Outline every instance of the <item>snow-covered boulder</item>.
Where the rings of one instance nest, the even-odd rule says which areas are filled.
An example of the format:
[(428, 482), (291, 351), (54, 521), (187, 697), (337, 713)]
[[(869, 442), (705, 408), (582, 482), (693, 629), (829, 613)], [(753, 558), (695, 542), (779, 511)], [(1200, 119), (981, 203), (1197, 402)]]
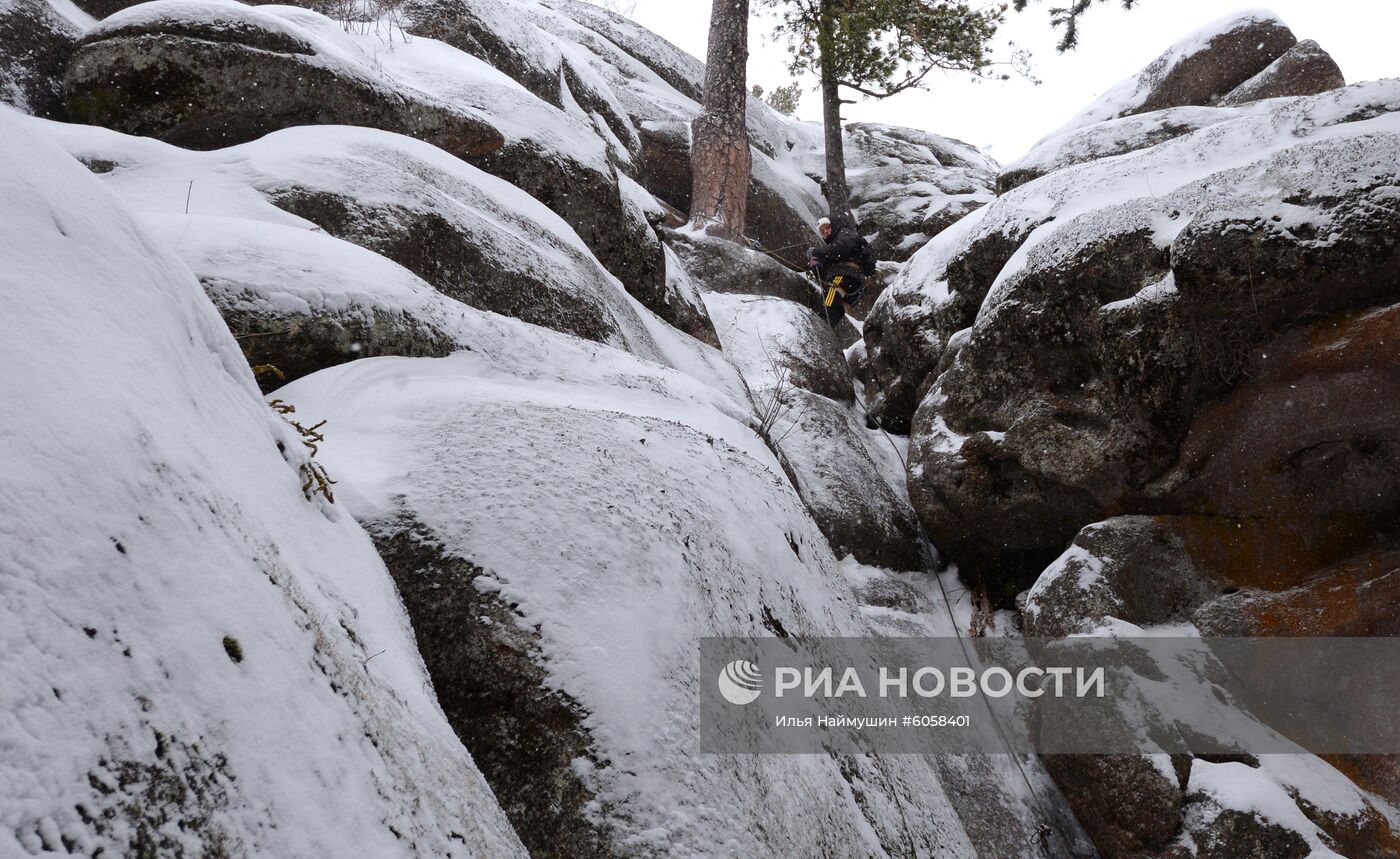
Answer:
[[(169, 216), (171, 237), (197, 270), (208, 267), (195, 244), (186, 249), (180, 238), (192, 216), (238, 217), (323, 232), (373, 251), (401, 265), (446, 296), (477, 307), (623, 348), (654, 360), (669, 363), (644, 310), (601, 265), (564, 221), (526, 193), (421, 141), (373, 129), (330, 126), (299, 127), (276, 132), (250, 143), (211, 152), (186, 151), (158, 142), (85, 127), (50, 124), (44, 130), (101, 173), (106, 182), (136, 210)], [(283, 249), (247, 246), (247, 267), (267, 269), (258, 256), (287, 258)], [(395, 300), (386, 286), (379, 307), (386, 310)], [(279, 284), (268, 281), (261, 296), (276, 294)], [(333, 310), (326, 292), (317, 306)], [(308, 285), (310, 289), (337, 290), (345, 287)], [(225, 272), (241, 264), (226, 258)]]
[[(753, 171), (748, 191), (745, 233), (788, 264), (795, 266), (804, 264), (806, 247), (821, 241), (814, 225), (826, 211), (815, 183), (805, 177), (796, 178), (755, 147), (753, 154)], [(639, 127), (641, 146), (637, 178), (656, 197), (681, 213), (690, 211), (693, 178), (690, 156), (690, 124), (684, 119), (645, 120)]]
[(1041, 574), (1025, 598), (1022, 616), (1026, 635), (1043, 638), (1056, 638), (1090, 632), (1121, 619), (1140, 626), (1188, 622), (1194, 610), (1214, 596), (1220, 587), (1211, 575), (1200, 570), (1190, 557), (1183, 534), (1195, 523), (1191, 520), (1177, 521), (1169, 517), (1128, 516), (1089, 525), (1079, 532), (1071, 546)]
[(218, 309), (253, 367), (273, 367), (258, 374), (265, 391), (328, 366), (375, 355), (442, 356), (471, 345), (471, 327), (465, 322), (471, 308), (440, 293), (412, 273), (378, 254), (312, 229), (260, 221), (216, 216), (147, 215), (142, 220), (153, 234), (167, 242), (191, 268)]
[[(1197, 404), (1237, 383), (1254, 345), (1272, 341), (1274, 330), (1315, 317), (1387, 305), (1396, 301), (1400, 173), (1393, 155), (1400, 143), (1400, 82), (1382, 81), (1283, 102), (1147, 149), (1058, 171), (1004, 195), (944, 233), (911, 260), (898, 282), (882, 296), (866, 330), (870, 357), (899, 382), (886, 389), (885, 407), (927, 389), (914, 421), (910, 493), (932, 540), (952, 558), (999, 581), (1024, 587), (1085, 525), (1115, 514), (1151, 508), (1148, 484), (1172, 465)], [(890, 354), (918, 356), (919, 362), (890, 363)]]
[[(934, 236), (994, 198), (993, 190), (1000, 165), (973, 147), (953, 139), (926, 132), (871, 123), (853, 123), (844, 128), (850, 200), (856, 219), (879, 259), (903, 263)], [(811, 152), (813, 165), (821, 163), (821, 151)]]
[(1313, 95), (1346, 86), (1345, 77), (1335, 61), (1315, 40), (1304, 40), (1293, 47), (1262, 71), (1229, 93), (1220, 103), (1226, 106), (1279, 97)]
[(898, 571), (928, 571), (932, 561), (904, 487), (896, 448), (882, 449), (880, 435), (867, 429), (850, 406), (799, 388), (786, 396), (786, 409), (776, 421), (769, 435), (791, 480), (837, 556), (852, 556), (864, 565)]
[(808, 308), (780, 298), (707, 292), (704, 298), (727, 356), (740, 370), (751, 389), (780, 390), (800, 388), (843, 403), (852, 403), (854, 396), (853, 384), (841, 346), (826, 321)]
[(0, 747), (0, 855), (229, 855), (524, 856), (522, 845), (435, 700), (404, 612), (371, 541), (341, 506), (303, 493), (308, 457), (299, 436), (264, 404), (233, 339), (185, 266), (146, 231), (84, 167), (31, 131), (15, 112), (0, 107), (0, 212), (6, 225), (0, 285), (12, 306), (0, 317), (0, 395), (7, 406), (0, 415), (0, 495), (18, 501), (0, 506)]
[(740, 244), (704, 234), (700, 231), (662, 229), (662, 239), (674, 253), (692, 280), (704, 291), (780, 298), (816, 310), (817, 287), (812, 281), (782, 264), (771, 256)]
[(885, 569), (923, 571), (930, 565), (928, 554), (904, 486), (901, 452), (891, 446), (896, 443), (866, 429), (855, 413), (852, 384), (842, 352), (828, 325), (812, 311), (795, 303), (772, 297), (710, 293), (705, 296), (726, 354), (738, 366), (754, 398), (764, 434), (803, 501), (838, 556), (853, 555), (860, 563)]
[(549, 105), (482, 60), (429, 38), (408, 38), (381, 20), (379, 29), (347, 27), (315, 12), (289, 7), (250, 7), (227, 0), (159, 0), (124, 10), (106, 19), (86, 35), (68, 67), (64, 85), (69, 111), (73, 119), (203, 150), (247, 142), (279, 129), (312, 124), (344, 124), (379, 128), (422, 139), (525, 190), (567, 220), (607, 268), (646, 299), (663, 287), (665, 270), (660, 247), (645, 218), (625, 202), (604, 144), (587, 120)]
[(1297, 44), (1297, 38), (1278, 16), (1265, 10), (1254, 9), (1235, 13), (1213, 22), (1180, 40), (1136, 75), (1111, 88), (1067, 124), (1063, 130), (1079, 128), (1107, 120), (1186, 105), (1213, 105), (1264, 70)]
[[(1114, 518), (1085, 528), (1062, 557), (1048, 567), (1026, 597), (1023, 617), (1028, 634), (1044, 637), (1084, 634), (1196, 636), (1394, 635), (1396, 553), (1372, 550), (1319, 571), (1314, 560), (1338, 549), (1325, 538), (1309, 547), (1290, 540), (1268, 519), (1228, 519), (1204, 516), (1129, 517)], [(1233, 856), (1328, 855), (1385, 856), (1399, 843), (1386, 816), (1395, 813), (1381, 798), (1368, 796), (1357, 786), (1385, 785), (1393, 775), (1393, 763), (1382, 757), (1339, 759), (1345, 775), (1330, 763), (1309, 755), (1058, 755), (1045, 758), (1045, 765), (1104, 857), (1179, 855), (1171, 850), (1197, 848), (1194, 855)], [(1134, 718), (1155, 721), (1168, 736), (1175, 729), (1145, 700), (1134, 705)], [(1058, 716), (1053, 709), (1041, 711), (1042, 724)]]
[[(842, 571), (774, 457), (747, 425), (749, 407), (696, 382), (621, 352), (521, 325), (519, 338), (441, 359), (376, 358), (331, 368), (289, 385), (278, 394), (336, 427), (321, 455), (340, 481), (337, 495), (375, 534), (398, 580), (448, 710), (528, 844), (539, 850), (748, 855), (782, 854), (796, 842), (832, 856), (895, 853), (969, 856), (973, 851), (929, 762), (917, 757), (727, 756), (698, 753), (694, 637), (705, 635), (860, 635), (867, 629)], [(470, 718), (482, 712), (514, 715), (509, 722)]]
[(82, 34), (82, 13), (70, 8), (66, 13), (47, 0), (3, 0), (0, 4), (0, 101), (32, 114), (52, 118), (61, 118), (63, 114), (62, 80), (69, 57)]
[(1314, 95), (1345, 86), (1346, 82), (1334, 60), (1314, 41), (1297, 42), (1285, 25), (1269, 12), (1251, 11), (1228, 17), (1184, 38), (1133, 78), (1120, 83), (1065, 126), (1038, 142), (1027, 155), (1004, 169), (996, 181), (997, 193), (1004, 193), (1028, 181), (1067, 166), (1147, 148), (1213, 124), (1236, 118), (1240, 113), (1216, 108), (1237, 107), (1264, 99)]

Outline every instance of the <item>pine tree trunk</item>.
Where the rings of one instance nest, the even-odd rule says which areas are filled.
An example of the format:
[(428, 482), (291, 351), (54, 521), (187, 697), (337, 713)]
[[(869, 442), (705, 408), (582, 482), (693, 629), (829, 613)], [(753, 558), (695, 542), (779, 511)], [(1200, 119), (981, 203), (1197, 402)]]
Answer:
[(746, 125), (746, 119), (749, 0), (713, 0), (707, 55), (703, 112), (692, 124), (692, 168), (693, 174), (691, 224), (713, 234), (736, 240), (744, 233), (752, 160)]
[(842, 129), (840, 88), (833, 53), (836, 49), (835, 37), (829, 24), (828, 0), (823, 0), (818, 33), (818, 45), (820, 54), (826, 177), (825, 192), (832, 219), (846, 218), (849, 223), (855, 224), (850, 208), (848, 187), (846, 178)]
[(833, 219), (844, 217), (851, 223), (855, 223), (850, 211), (849, 192), (845, 173), (844, 148), (840, 110), (839, 84), (824, 73), (822, 83), (823, 113), (826, 179), (825, 192)]

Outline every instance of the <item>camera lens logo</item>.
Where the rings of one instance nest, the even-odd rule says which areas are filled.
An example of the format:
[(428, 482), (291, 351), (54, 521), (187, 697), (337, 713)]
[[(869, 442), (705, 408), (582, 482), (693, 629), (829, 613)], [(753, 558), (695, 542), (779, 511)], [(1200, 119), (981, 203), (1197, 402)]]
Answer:
[(750, 704), (760, 696), (762, 689), (762, 678), (758, 666), (746, 660), (736, 660), (727, 664), (720, 673), (718, 680), (718, 687), (721, 694), (729, 703), (740, 706)]

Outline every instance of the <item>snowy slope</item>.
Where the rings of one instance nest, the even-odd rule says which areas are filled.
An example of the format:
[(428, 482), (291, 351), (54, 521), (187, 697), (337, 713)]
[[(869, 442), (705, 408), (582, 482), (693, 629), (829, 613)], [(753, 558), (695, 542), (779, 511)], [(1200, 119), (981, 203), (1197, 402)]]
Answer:
[[(515, 608), (518, 627), (536, 632), (549, 684), (579, 703), (596, 762), (580, 768), (614, 844), (623, 851), (675, 855), (775, 855), (800, 842), (828, 855), (906, 854), (971, 855), (971, 849), (933, 770), (917, 757), (861, 761), (858, 794), (832, 758), (705, 756), (696, 751), (695, 636), (722, 634), (865, 634), (869, 631), (843, 571), (768, 450), (726, 399), (620, 352), (540, 332), (527, 350), (479, 348), (443, 359), (372, 359), (322, 371), (278, 392), (337, 428), (323, 455), (339, 477), (343, 502), (373, 529), (390, 529), (406, 515), (425, 528), (449, 553), (483, 569), (474, 586)], [(917, 803), (921, 814), (900, 819), (898, 803)]]
[(0, 285), (15, 311), (0, 316), (0, 349), (7, 372), (0, 377), (0, 594), (0, 854), (105, 850), (108, 855), (519, 855), (522, 851), (494, 798), (437, 707), (393, 587), (367, 536), (340, 507), (307, 500), (302, 491), (300, 439), (262, 403), (242, 356), (187, 268), (150, 236), (85, 169), (5, 109), (0, 111), (0, 206), (6, 225)]
[[(210, 261), (210, 255), (228, 252), (205, 247), (205, 240), (226, 245), (239, 233), (210, 236), (206, 217), (236, 218), (308, 232), (317, 225), (273, 205), (290, 192), (309, 192), (334, 198), (347, 198), (376, 211), (421, 213), (446, 220), (489, 260), (490, 272), (470, 268), (468, 283), (482, 285), (485, 273), (502, 279), (505, 310), (522, 295), (539, 295), (546, 308), (542, 320), (568, 327), (576, 317), (549, 303), (548, 296), (585, 297), (610, 324), (612, 342), (657, 362), (686, 369), (726, 391), (743, 389), (737, 374), (715, 350), (673, 329), (631, 297), (563, 220), (524, 192), (421, 141), (372, 129), (326, 126), (287, 129), (248, 144), (210, 152), (197, 152), (101, 129), (36, 121), (35, 126), (81, 160), (102, 171), (101, 178), (131, 209), (146, 214), (181, 257), (201, 275), (229, 276)], [(422, 292), (422, 285), (394, 289), (397, 273), (382, 284), (364, 275), (372, 269), (361, 268), (361, 291), (348, 296), (343, 284), (321, 284), (325, 273), (275, 282), (264, 275), (265, 295), (291, 293), (322, 308), (349, 300), (390, 313), (407, 313), (430, 322), (458, 312), (459, 304)], [(242, 228), (246, 239), (261, 235), (271, 246), (263, 248), (245, 241), (241, 267), (268, 269), (268, 258), (287, 259), (287, 242), (311, 248), (297, 266), (323, 261), (340, 271), (331, 280), (342, 278), (355, 250), (334, 261), (329, 237), (281, 232), (252, 225)], [(386, 228), (371, 222), (366, 232), (372, 238), (397, 231), (391, 220)]]

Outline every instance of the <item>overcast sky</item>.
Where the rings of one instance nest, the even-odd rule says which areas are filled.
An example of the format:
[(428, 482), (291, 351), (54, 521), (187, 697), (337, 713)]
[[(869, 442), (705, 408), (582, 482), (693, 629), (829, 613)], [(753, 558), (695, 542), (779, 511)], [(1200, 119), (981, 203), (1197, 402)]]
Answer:
[[(1020, 78), (1005, 82), (972, 81), (965, 75), (947, 74), (931, 79), (930, 91), (909, 92), (886, 100), (848, 105), (844, 115), (849, 120), (870, 120), (920, 128), (963, 139), (1008, 164), (1027, 151), (1033, 143), (1059, 126), (1108, 87), (1137, 71), (1179, 38), (1223, 16), (1242, 9), (1269, 8), (1282, 17), (1300, 39), (1315, 39), (1336, 59), (1350, 82), (1400, 75), (1400, 0), (1277, 0), (1265, 4), (1225, 0), (1141, 0), (1137, 9), (1126, 13), (1115, 0), (1098, 5), (1083, 19), (1081, 45), (1076, 52), (1058, 56), (1046, 9), (1057, 0), (1043, 0), (1020, 14), (1011, 13), (997, 41), (1004, 56), (1008, 40), (1033, 52), (1038, 86)], [(703, 60), (711, 0), (611, 0), (611, 6), (632, 9), (635, 20)], [(749, 81), (771, 89), (788, 81), (786, 47), (772, 40), (773, 19), (756, 16), (752, 23)], [(820, 107), (812, 79), (807, 85), (797, 117), (806, 120), (820, 119)]]

